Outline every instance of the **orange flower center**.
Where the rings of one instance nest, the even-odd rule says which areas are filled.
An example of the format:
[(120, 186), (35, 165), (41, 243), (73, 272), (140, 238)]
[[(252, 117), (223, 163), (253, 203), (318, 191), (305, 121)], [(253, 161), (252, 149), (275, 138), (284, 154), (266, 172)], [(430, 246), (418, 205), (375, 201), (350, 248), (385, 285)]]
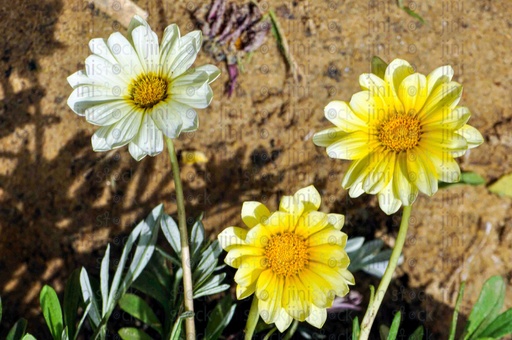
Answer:
[(265, 255), (267, 259), (267, 264), (273, 271), (277, 275), (286, 277), (297, 274), (307, 265), (309, 256), (307, 244), (304, 238), (293, 233), (289, 232), (286, 232), (272, 237), (265, 248)]
[(389, 117), (386, 121), (382, 122), (377, 129), (379, 141), (387, 148), (397, 153), (411, 149), (418, 145), (421, 138), (421, 123), (419, 119), (413, 116), (395, 113)]
[(148, 74), (143, 74), (136, 78), (131, 85), (130, 92), (131, 98), (136, 106), (143, 109), (150, 108), (152, 107), (161, 101), (165, 100), (168, 96), (168, 87), (169, 81), (165, 78), (152, 73), (146, 73)]

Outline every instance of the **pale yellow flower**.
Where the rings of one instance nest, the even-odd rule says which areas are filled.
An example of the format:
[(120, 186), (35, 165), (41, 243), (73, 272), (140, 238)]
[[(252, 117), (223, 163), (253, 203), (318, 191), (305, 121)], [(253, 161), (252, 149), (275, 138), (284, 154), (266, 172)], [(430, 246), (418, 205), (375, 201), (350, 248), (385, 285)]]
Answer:
[(357, 197), (364, 193), (377, 194), (381, 209), (389, 215), (395, 212), (403, 205), (412, 205), (420, 191), (430, 196), (438, 191), (438, 180), (450, 183), (460, 181), (460, 168), (454, 158), (464, 155), (468, 149), (476, 147), (483, 142), (482, 135), (473, 127), (466, 124), (470, 116), (469, 108), (457, 106), (462, 94), (462, 85), (451, 80), (454, 72), (450, 66), (439, 67), (427, 76), (415, 72), (412, 66), (404, 60), (396, 59), (387, 66), (383, 79), (374, 74), (362, 74), (359, 79), (363, 91), (354, 94), (350, 102), (334, 101), (328, 104), (325, 109), (325, 117), (336, 126), (317, 133), (313, 139), (315, 145), (327, 147), (328, 156), (353, 161), (343, 179), (342, 184), (351, 197)]
[(68, 81), (74, 90), (68, 99), (68, 104), (75, 113), (85, 117), (87, 121), (101, 127), (92, 135), (92, 146), (95, 151), (108, 151), (128, 144), (130, 154), (138, 161), (147, 155), (154, 156), (163, 151), (164, 137), (175, 138), (182, 132), (196, 131), (198, 124), (198, 118), (195, 109), (205, 108), (210, 104), (213, 94), (209, 84), (221, 74), (215, 65), (206, 65), (190, 69), (201, 47), (202, 41), (201, 31), (193, 31), (182, 37), (177, 26), (173, 24), (165, 29), (160, 45), (157, 36), (140, 16), (134, 16), (128, 29), (128, 39), (118, 32), (111, 34), (108, 40), (97, 38), (91, 40), (89, 44), (92, 54), (85, 61), (85, 71), (79, 71), (68, 77)]
[(279, 210), (272, 214), (264, 204), (257, 202), (245, 202), (242, 208), (242, 219), (248, 228), (230, 227), (224, 230), (218, 237), (220, 244), (228, 253), (225, 259), (227, 264), (238, 269), (235, 276), (237, 299), (243, 299), (255, 293), (260, 315), (266, 323), (274, 323), (281, 332), (286, 331), (293, 319), (305, 321), (319, 328), (323, 326), (327, 315), (326, 308), (331, 306), (336, 295), (343, 296), (349, 292), (348, 284), (354, 284), (353, 276), (347, 269), (350, 261), (345, 251), (347, 235), (340, 231), (344, 222), (344, 216), (339, 214), (329, 214), (318, 211), (321, 201), (319, 193), (312, 185), (300, 190), (293, 196), (284, 196), (281, 200)]

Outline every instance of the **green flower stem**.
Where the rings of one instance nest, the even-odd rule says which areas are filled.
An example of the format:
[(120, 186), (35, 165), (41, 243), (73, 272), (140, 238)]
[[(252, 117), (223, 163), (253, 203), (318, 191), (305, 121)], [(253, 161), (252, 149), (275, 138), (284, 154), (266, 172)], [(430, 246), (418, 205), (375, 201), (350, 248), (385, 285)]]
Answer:
[(396, 268), (405, 242), (411, 211), (411, 206), (404, 206), (399, 232), (395, 242), (395, 246), (393, 250), (387, 267), (376, 292), (374, 300), (370, 302), (361, 324), (361, 330), (359, 340), (365, 340), (369, 337), (371, 328), (380, 306), (390, 283), (393, 274)]
[(252, 302), (250, 310), (244, 331), (245, 335), (244, 339), (247, 340), (251, 340), (255, 329), (259, 319), (258, 300), (256, 296), (254, 296)]
[[(193, 288), (191, 268), (189, 241), (186, 220), (184, 198), (179, 166), (173, 142), (171, 138), (165, 137), (170, 159), (175, 186), (178, 217), (178, 224), (180, 233), (181, 245), (181, 257), (183, 273), (184, 299), (184, 303), (185, 311), (194, 312), (193, 297)], [(194, 317), (186, 318), (186, 340), (196, 340), (195, 324)]]
[(294, 319), (292, 324), (291, 325), (291, 326), (286, 334), (283, 338), (283, 340), (289, 340), (292, 338), (298, 327), (299, 321), (295, 319)]

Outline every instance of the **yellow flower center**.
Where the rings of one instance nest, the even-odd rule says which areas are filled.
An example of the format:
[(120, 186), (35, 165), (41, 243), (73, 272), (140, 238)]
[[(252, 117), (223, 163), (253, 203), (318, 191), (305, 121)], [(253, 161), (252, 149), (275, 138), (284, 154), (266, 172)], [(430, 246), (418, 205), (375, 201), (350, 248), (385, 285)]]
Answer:
[(304, 238), (293, 233), (287, 232), (272, 237), (265, 248), (265, 255), (267, 259), (267, 264), (273, 271), (276, 275), (288, 277), (299, 273), (308, 262), (309, 257), (307, 244)]
[(153, 73), (146, 73), (148, 74), (143, 74), (136, 78), (134, 82), (131, 84), (130, 93), (131, 98), (136, 106), (143, 109), (150, 108), (167, 98), (169, 92), (167, 92), (169, 83), (167, 79), (161, 76), (159, 76)]
[(396, 153), (414, 148), (419, 142), (421, 138), (421, 123), (419, 119), (413, 116), (395, 113), (389, 117), (386, 121), (382, 122), (378, 128), (378, 136), (379, 140), (384, 146)]

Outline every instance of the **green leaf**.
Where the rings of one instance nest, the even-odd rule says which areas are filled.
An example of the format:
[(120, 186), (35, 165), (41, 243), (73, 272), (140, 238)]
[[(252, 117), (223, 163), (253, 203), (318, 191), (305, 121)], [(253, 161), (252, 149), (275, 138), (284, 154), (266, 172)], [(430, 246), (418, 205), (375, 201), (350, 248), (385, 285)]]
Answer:
[(401, 314), (399, 310), (395, 315), (392, 322), (387, 339), (390, 340), (395, 340), (398, 334), (399, 327), (401, 319)]
[(26, 329), (27, 325), (27, 320), (23, 318), (19, 319), (10, 330), (6, 338), (6, 340), (18, 340), (22, 339), (25, 334)]
[(215, 240), (201, 255), (201, 259), (199, 263), (193, 271), (193, 275), (194, 287), (200, 288), (203, 283), (209, 278), (214, 271), (217, 264), (218, 258), (221, 252), (221, 248), (217, 240)]
[[(163, 211), (163, 205), (161, 204), (154, 208), (147, 218), (139, 223), (129, 236), (124, 248), (110, 288), (107, 305), (108, 311), (112, 311), (120, 298), (123, 296), (126, 290), (139, 275), (149, 261), (153, 253), (161, 218)], [(130, 251), (138, 237), (137, 246), (130, 265), (124, 277), (122, 276)], [(104, 311), (103, 315), (109, 314)]]
[(512, 173), (509, 174), (505, 175), (504, 175), (488, 188), (490, 192), (497, 194), (501, 196), (505, 196), (512, 197)]
[(458, 316), (459, 311), (462, 300), (464, 293), (465, 285), (465, 281), (463, 281), (459, 289), (458, 295), (455, 307), (453, 314), (452, 321), (450, 329), (449, 340), (453, 340), (455, 339)]
[(2, 318), (2, 311), (3, 313), (2, 306), (2, 301), (0, 296), (0, 322)]
[(221, 284), (227, 273), (221, 273), (211, 277), (207, 282), (198, 289), (194, 288), (194, 299), (202, 296), (211, 295), (222, 292), (231, 286), (228, 284)]
[(108, 244), (103, 258), (101, 262), (100, 279), (100, 286), (102, 302), (102, 311), (104, 312), (108, 309), (107, 306), (109, 290), (109, 274), (110, 252), (110, 244)]
[(63, 310), (63, 322), (66, 327), (66, 333), (69, 339), (74, 339), (77, 332), (75, 324), (77, 316), (77, 311), (81, 296), (80, 295), (80, 271), (77, 269), (72, 272), (66, 283), (66, 286), (64, 291)]
[(377, 76), (382, 79), (384, 79), (385, 73), (385, 71), (388, 65), (384, 60), (377, 56), (373, 56), (371, 62), (371, 73), (375, 74)]
[(479, 335), (494, 319), (498, 314), (503, 306), (505, 295), (505, 284), (503, 278), (500, 276), (493, 276), (484, 283), (480, 295), (471, 312), (464, 332), (464, 339), (476, 339)]
[(146, 333), (142, 330), (135, 328), (129, 327), (131, 328), (121, 328), (118, 332), (119, 336), (124, 340), (152, 340), (152, 338)]
[(462, 172), (460, 177), (460, 181), (458, 182), (453, 183), (439, 182), (438, 188), (445, 188), (460, 185), (471, 185), (475, 186), (485, 184), (485, 179), (478, 174), (474, 172)]
[(487, 337), (495, 339), (499, 339), (507, 335), (512, 334), (512, 308), (501, 314), (492, 321), (481, 333), (479, 337)]
[(379, 335), (381, 340), (385, 340), (388, 339), (389, 335), (389, 327), (388, 327), (385, 325), (381, 325), (379, 328)]
[(192, 228), (190, 239), (191, 247), (191, 256), (197, 258), (200, 250), (205, 238), (205, 232), (203, 224), (201, 220), (202, 220), (203, 215), (201, 214), (197, 219)]
[(183, 312), (176, 320), (171, 333), (170, 339), (172, 340), (176, 340), (180, 339), (180, 338), (182, 327), (183, 320), (187, 318), (194, 317), (194, 312), (188, 311), (187, 312)]
[(63, 319), (62, 312), (59, 300), (57, 295), (55, 291), (51, 286), (45, 285), (42, 289), (40, 293), (40, 302), (43, 314), (44, 317), (53, 339), (57, 340), (61, 338), (63, 329)]
[(171, 246), (175, 252), (178, 257), (181, 258), (181, 241), (179, 229), (175, 221), (167, 214), (163, 214), (161, 221), (161, 228), (164, 235), (168, 242)]
[(94, 327), (92, 328), (97, 328), (100, 323), (101, 319), (101, 312), (100, 314), (98, 303), (91, 285), (86, 269), (82, 268), (80, 275), (80, 284), (84, 301), (86, 304), (90, 304), (90, 309), (88, 314), (91, 321)]
[(205, 332), (206, 336), (205, 337), (206, 340), (214, 340), (218, 339), (224, 329), (230, 322), (234, 313), (237, 304), (234, 304), (230, 294), (228, 294), (221, 300), (217, 304), (214, 309), (209, 316), (208, 324), (207, 324)]
[(158, 332), (162, 337), (163, 335), (162, 324), (155, 314), (151, 308), (143, 299), (136, 295), (129, 293), (127, 293), (120, 299), (118, 303), (121, 309), (136, 318), (140, 320)]
[(358, 339), (360, 335), (360, 329), (358, 317), (356, 316), (353, 320), (352, 338), (354, 340)]
[(411, 340), (423, 340), (424, 334), (424, 330), (423, 326), (419, 326), (408, 339)]
[(23, 340), (37, 340), (34, 336), (28, 333), (24, 335), (22, 339)]
[(409, 8), (410, 7), (405, 6), (401, 8), (407, 13), (407, 14), (421, 22), (423, 25), (425, 22), (425, 20), (418, 14)]

